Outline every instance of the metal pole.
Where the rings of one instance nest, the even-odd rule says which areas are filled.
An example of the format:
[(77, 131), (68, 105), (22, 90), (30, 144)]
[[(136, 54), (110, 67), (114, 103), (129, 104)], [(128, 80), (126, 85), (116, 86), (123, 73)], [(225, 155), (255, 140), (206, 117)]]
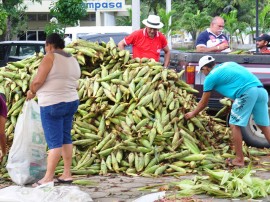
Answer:
[[(169, 32), (167, 34), (168, 46), (170, 50), (172, 48), (172, 44), (170, 43), (172, 43), (171, 36), (171, 30), (169, 30)], [(169, 13), (171, 10), (171, 0), (166, 0), (166, 13)], [(171, 16), (168, 23), (169, 23), (169, 26), (171, 26)]]
[(132, 0), (132, 30), (134, 31), (140, 29), (140, 0)]
[[(256, 37), (260, 36), (259, 35), (258, 24), (259, 24), (258, 17), (258, 0), (256, 0)], [(256, 53), (258, 53), (258, 48), (256, 45)]]

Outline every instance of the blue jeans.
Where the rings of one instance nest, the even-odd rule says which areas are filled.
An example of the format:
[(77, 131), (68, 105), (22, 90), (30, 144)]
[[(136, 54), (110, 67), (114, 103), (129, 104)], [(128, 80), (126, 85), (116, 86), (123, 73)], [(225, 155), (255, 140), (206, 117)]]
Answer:
[(71, 131), (72, 127), (73, 117), (77, 110), (79, 105), (79, 100), (74, 100), (76, 101), (68, 102), (63, 102), (56, 104), (48, 106), (42, 107), (40, 107), (41, 119), (46, 141), (48, 145), (49, 149), (58, 148), (62, 147), (63, 144), (71, 144), (72, 142), (71, 135)]

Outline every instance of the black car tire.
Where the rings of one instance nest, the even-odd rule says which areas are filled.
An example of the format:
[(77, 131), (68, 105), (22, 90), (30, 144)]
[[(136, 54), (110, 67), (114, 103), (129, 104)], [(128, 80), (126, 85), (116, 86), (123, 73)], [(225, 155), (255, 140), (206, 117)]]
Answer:
[[(252, 116), (251, 115), (248, 125), (245, 127), (241, 127), (241, 130), (243, 139), (248, 146), (250, 146), (260, 148), (270, 148), (270, 145), (265, 137), (262, 133), (260, 129), (255, 123)], [(229, 114), (226, 119), (227, 123), (227, 126), (229, 126), (229, 120), (230, 114)]]
[(248, 146), (251, 146), (259, 148), (270, 148), (270, 145), (265, 137), (262, 133), (260, 129), (255, 123), (251, 115), (248, 125), (245, 127), (241, 127), (241, 128), (243, 139)]

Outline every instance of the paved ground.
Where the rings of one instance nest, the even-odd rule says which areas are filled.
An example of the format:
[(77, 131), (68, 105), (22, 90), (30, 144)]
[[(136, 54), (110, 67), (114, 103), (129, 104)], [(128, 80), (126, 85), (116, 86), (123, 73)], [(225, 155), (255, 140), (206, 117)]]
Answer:
[[(82, 191), (86, 192), (90, 195), (94, 202), (133, 202), (137, 199), (143, 196), (152, 193), (148, 191), (139, 191), (138, 189), (145, 186), (160, 184), (164, 184), (175, 181), (179, 181), (186, 178), (191, 178), (194, 176), (181, 176), (180, 178), (172, 177), (166, 177), (150, 178), (135, 176), (112, 175), (110, 176), (91, 176), (83, 179), (89, 179), (92, 183), (91, 185), (83, 186), (79, 186)], [(179, 200), (173, 202), (230, 202), (234, 201), (241, 202), (263, 202), (270, 201), (270, 197), (262, 199), (256, 200), (241, 200), (235, 199), (231, 200), (225, 199), (220, 199), (205, 195), (198, 195), (185, 200)], [(269, 178), (270, 172), (264, 172), (259, 172), (255, 175), (265, 179)], [(1, 185), (2, 189), (3, 188), (10, 185), (16, 185), (12, 183), (7, 182)], [(153, 190), (153, 192), (157, 192), (157, 190)], [(144, 202), (149, 202), (148, 200)]]
[[(138, 188), (150, 185), (160, 184), (164, 183), (165, 184), (174, 181), (179, 181), (186, 178), (193, 178), (194, 175), (188, 175), (182, 176), (178, 178), (174, 177), (166, 177), (152, 178), (140, 177), (136, 176), (134, 177), (118, 175), (113, 175), (109, 176), (91, 176), (86, 179), (93, 181), (93, 185), (86, 187), (80, 186), (81, 190), (83, 190), (89, 193), (94, 201), (95, 202), (132, 202), (142, 196), (150, 193), (151, 192), (139, 191)], [(189, 200), (185, 200), (185, 202), (189, 201), (196, 202), (228, 202), (232, 201), (243, 202), (253, 202), (251, 201), (263, 202), (270, 201), (270, 196), (266, 198), (254, 200), (224, 199), (212, 198), (214, 197), (203, 195), (199, 195), (201, 196), (196, 196)], [(269, 179), (270, 175), (269, 167), (265, 166), (265, 170), (261, 171), (257, 171), (254, 175), (263, 179)], [(263, 157), (258, 161), (263, 162), (270, 162), (270, 157)]]
[[(126, 176), (114, 174), (108, 176), (94, 176), (84, 177), (74, 176), (77, 178), (81, 178), (90, 180), (92, 182), (91, 185), (83, 186), (79, 186), (81, 190), (86, 192), (90, 195), (94, 202), (132, 202), (142, 196), (152, 192), (140, 191), (138, 190), (139, 188), (150, 185), (162, 184), (166, 184), (170, 182), (177, 181), (187, 178), (193, 178), (194, 175), (188, 175), (182, 176), (178, 178), (174, 177), (165, 177), (151, 178), (135, 176)], [(203, 195), (199, 195), (185, 200), (181, 200), (181, 202), (231, 202), (229, 201), (249, 202), (258, 201), (263, 202), (270, 201), (270, 197), (265, 198), (257, 200), (241, 200), (233, 199), (233, 200), (213, 198), (214, 197)], [(263, 171), (257, 171), (255, 175), (263, 179), (269, 179), (270, 174), (269, 167)], [(10, 185), (14, 185), (12, 182), (2, 181), (0, 183), (0, 188), (2, 188)], [(261, 161), (270, 161), (270, 156)], [(176, 201), (180, 202), (180, 200)]]
[[(83, 190), (89, 193), (94, 201), (95, 202), (132, 202), (142, 196), (152, 192), (139, 191), (138, 188), (145, 186), (166, 183), (164, 184), (174, 181), (180, 181), (180, 179), (173, 177), (148, 178), (142, 177), (137, 177), (121, 176), (117, 175), (115, 176), (109, 176), (105, 177), (101, 176), (94, 176), (87, 178), (93, 181), (94, 185), (89, 186), (85, 187), (80, 186), (81, 190)], [(210, 196), (200, 195), (201, 196), (196, 196), (189, 200), (182, 200), (186, 202), (188, 201), (201, 202), (225, 202), (236, 201), (243, 202), (248, 200), (240, 200), (237, 199), (231, 200), (214, 198)], [(270, 201), (270, 197), (258, 200), (249, 200), (247, 202), (258, 201)], [(262, 171), (259, 175), (265, 178), (270, 174)], [(181, 179), (193, 177), (191, 176), (182, 176)]]

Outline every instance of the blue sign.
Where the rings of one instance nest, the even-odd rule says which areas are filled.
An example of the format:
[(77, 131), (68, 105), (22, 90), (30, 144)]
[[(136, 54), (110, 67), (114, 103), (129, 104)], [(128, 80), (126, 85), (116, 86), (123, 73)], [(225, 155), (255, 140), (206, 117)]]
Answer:
[(123, 9), (123, 1), (119, 0), (121, 1), (89, 1), (86, 3), (85, 3), (87, 7), (87, 9), (98, 11), (96, 10), (106, 10), (115, 9), (113, 10), (118, 9)]

